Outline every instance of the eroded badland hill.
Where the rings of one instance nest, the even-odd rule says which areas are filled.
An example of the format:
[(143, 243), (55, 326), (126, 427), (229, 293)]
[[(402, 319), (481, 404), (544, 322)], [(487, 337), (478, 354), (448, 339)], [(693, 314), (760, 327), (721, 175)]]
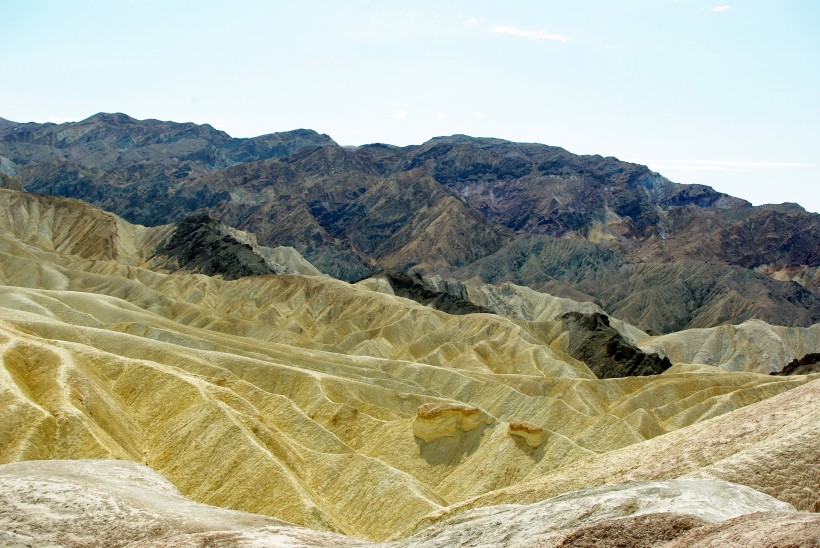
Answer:
[(757, 208), (704, 187), (679, 186), (644, 168), (607, 158), (574, 156), (558, 148), (455, 136), (404, 149), (380, 144), (350, 150), (308, 130), (237, 140), (209, 127), (99, 115), (72, 125), (2, 123), (0, 131), (5, 186), (84, 198), (115, 213), (75, 199), (0, 188), (0, 544), (195, 546), (324, 545), (384, 543), (397, 546), (602, 545), (683, 546), (816, 545), (820, 530), (820, 374), (769, 375), (820, 351), (817, 317), (818, 216), (791, 205)]

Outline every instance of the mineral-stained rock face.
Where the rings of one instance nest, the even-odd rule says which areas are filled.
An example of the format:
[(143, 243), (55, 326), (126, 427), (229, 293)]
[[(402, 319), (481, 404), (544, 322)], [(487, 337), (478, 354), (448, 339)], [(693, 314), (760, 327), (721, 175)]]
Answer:
[(456, 436), (459, 431), (467, 432), (493, 422), (493, 418), (479, 408), (456, 404), (427, 403), (418, 408), (416, 419), (413, 424), (413, 436), (426, 441), (430, 441), (444, 437)]
[(663, 512), (609, 520), (581, 527), (563, 536), (560, 542), (557, 537), (555, 547), (566, 548), (584, 546), (613, 546), (635, 548), (652, 548), (674, 540), (684, 535), (690, 530), (708, 525), (706, 521), (690, 515), (670, 512)]
[(744, 548), (758, 546), (776, 546), (800, 548), (814, 548), (820, 540), (820, 516), (806, 513), (756, 512), (713, 524), (709, 524), (693, 516), (663, 512), (606, 521), (583, 527), (563, 536), (557, 547), (600, 546), (614, 546), (650, 548), (661, 545), (667, 548), (718, 547)]
[[(485, 494), (430, 514), (415, 527), (416, 533), (428, 526), (472, 509), (496, 505), (534, 503), (581, 488), (619, 484), (628, 482), (680, 478), (718, 479), (742, 484), (787, 502), (803, 512), (817, 511), (815, 505), (820, 496), (820, 487), (818, 483), (817, 440), (820, 435), (820, 408), (814, 400), (820, 395), (820, 378), (795, 390), (647, 441), (577, 462), (522, 483)], [(728, 499), (717, 506), (729, 508)]]
[(524, 422), (511, 422), (509, 425), (509, 432), (511, 436), (520, 438), (529, 446), (533, 448), (539, 447), (544, 443), (546, 436), (543, 428), (539, 426)]
[(759, 546), (770, 546), (802, 548), (812, 548), (820, 545), (820, 515), (807, 513), (793, 514), (778, 512), (759, 512), (744, 515), (722, 522), (691, 529), (685, 534), (679, 536), (669, 544), (669, 548), (705, 548), (717, 546), (736, 548)]

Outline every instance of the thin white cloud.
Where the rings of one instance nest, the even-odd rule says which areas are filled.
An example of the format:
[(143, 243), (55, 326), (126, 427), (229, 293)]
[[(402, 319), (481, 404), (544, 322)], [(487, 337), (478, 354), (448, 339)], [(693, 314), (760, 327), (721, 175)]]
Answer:
[(472, 116), (477, 119), (482, 119), (486, 118), (486, 115), (484, 113), (477, 111), (476, 111), (472, 113)]
[(718, 13), (730, 11), (731, 5), (725, 4), (727, 5), (717, 5), (711, 8), (705, 8), (700, 11), (704, 11), (714, 13)]
[(792, 162), (766, 162), (744, 161), (718, 161), (696, 160), (683, 160), (679, 161), (671, 160), (673, 161), (644, 162), (659, 171), (705, 171), (728, 172), (746, 172), (755, 171), (761, 169), (797, 169), (811, 167), (811, 164)]
[(396, 119), (403, 119), (407, 118), (408, 114), (405, 110), (398, 109), (393, 112), (389, 115), (389, 118)]
[(446, 116), (443, 112), (439, 111), (434, 111), (434, 119), (438, 120), (442, 120), (446, 118)]
[(463, 22), (463, 25), (470, 27), (477, 25), (478, 21), (475, 17), (471, 17), (469, 18)]
[(498, 34), (504, 34), (521, 37), (541, 40), (556, 41), (563, 43), (567, 43), (570, 41), (569, 37), (560, 34), (550, 33), (542, 29), (528, 30), (513, 26), (496, 26), (491, 27), (491, 31)]

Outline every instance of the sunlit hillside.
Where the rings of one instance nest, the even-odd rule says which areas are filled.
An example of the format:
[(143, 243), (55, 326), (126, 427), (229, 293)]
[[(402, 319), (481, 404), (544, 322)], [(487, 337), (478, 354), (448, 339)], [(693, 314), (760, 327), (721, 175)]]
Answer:
[[(147, 465), (195, 502), (269, 516), (311, 529), (376, 540), (421, 532), (424, 526), (446, 527), (443, 518), (495, 504), (528, 504), (587, 487), (650, 480), (714, 478), (750, 487), (788, 504), (749, 508), (816, 510), (818, 497), (818, 375), (775, 377), (759, 373), (762, 367), (714, 366), (745, 361), (756, 364), (754, 340), (744, 334), (720, 362), (698, 361), (709, 344), (698, 330), (662, 337), (646, 344), (663, 349), (675, 364), (661, 375), (599, 379), (585, 363), (569, 355), (554, 321), (541, 314), (448, 314), (392, 294), (377, 282), (351, 284), (320, 275), (285, 274), (244, 277), (234, 280), (170, 269), (155, 251), (174, 232), (174, 225), (145, 229), (77, 201), (3, 190), (0, 242), (0, 461), (115, 459)], [(817, 351), (816, 332), (812, 328), (784, 338), (799, 352)], [(21, 469), (0, 467), (0, 477), (14, 477)], [(484, 289), (483, 303), (506, 295)], [(637, 338), (642, 332), (621, 323), (620, 330)], [(518, 299), (539, 300), (538, 295), (518, 292)]]

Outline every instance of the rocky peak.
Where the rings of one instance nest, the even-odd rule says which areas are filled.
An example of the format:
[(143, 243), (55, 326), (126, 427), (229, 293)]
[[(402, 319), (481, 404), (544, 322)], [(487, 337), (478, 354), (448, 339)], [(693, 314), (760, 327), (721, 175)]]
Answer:
[(134, 124), (138, 122), (138, 120), (124, 113), (110, 113), (100, 112), (89, 117), (77, 123), (86, 124), (97, 124), (104, 125), (121, 126), (127, 124)]
[(567, 341), (566, 351), (572, 356), (586, 363), (598, 378), (609, 378), (660, 374), (672, 365), (670, 361), (655, 354), (647, 354), (626, 339), (611, 325), (607, 315), (600, 313), (568, 312), (557, 317), (562, 335)]
[(427, 279), (421, 273), (415, 272), (410, 273), (395, 269), (387, 269), (376, 276), (382, 277), (389, 283), (395, 295), (414, 300), (419, 303), (451, 314), (493, 313), (490, 309), (472, 302), (468, 299), (466, 287), (462, 284), (454, 281), (446, 281), (438, 277)]
[(1, 134), (8, 129), (19, 125), (21, 125), (17, 123), (3, 118), (0, 118), (0, 134)]
[(209, 275), (219, 275), (228, 280), (236, 279), (245, 276), (283, 273), (285, 269), (270, 262), (255, 252), (251, 241), (244, 242), (237, 239), (235, 232), (202, 212), (187, 217), (179, 224), (169, 239), (158, 247), (156, 264), (175, 270), (176, 268)]
[(220, 147), (220, 151), (231, 164), (253, 162), (273, 158), (279, 158), (287, 156), (308, 148), (325, 147), (338, 147), (337, 143), (328, 136), (309, 129), (298, 129), (290, 131), (273, 133), (251, 138), (232, 138)]

